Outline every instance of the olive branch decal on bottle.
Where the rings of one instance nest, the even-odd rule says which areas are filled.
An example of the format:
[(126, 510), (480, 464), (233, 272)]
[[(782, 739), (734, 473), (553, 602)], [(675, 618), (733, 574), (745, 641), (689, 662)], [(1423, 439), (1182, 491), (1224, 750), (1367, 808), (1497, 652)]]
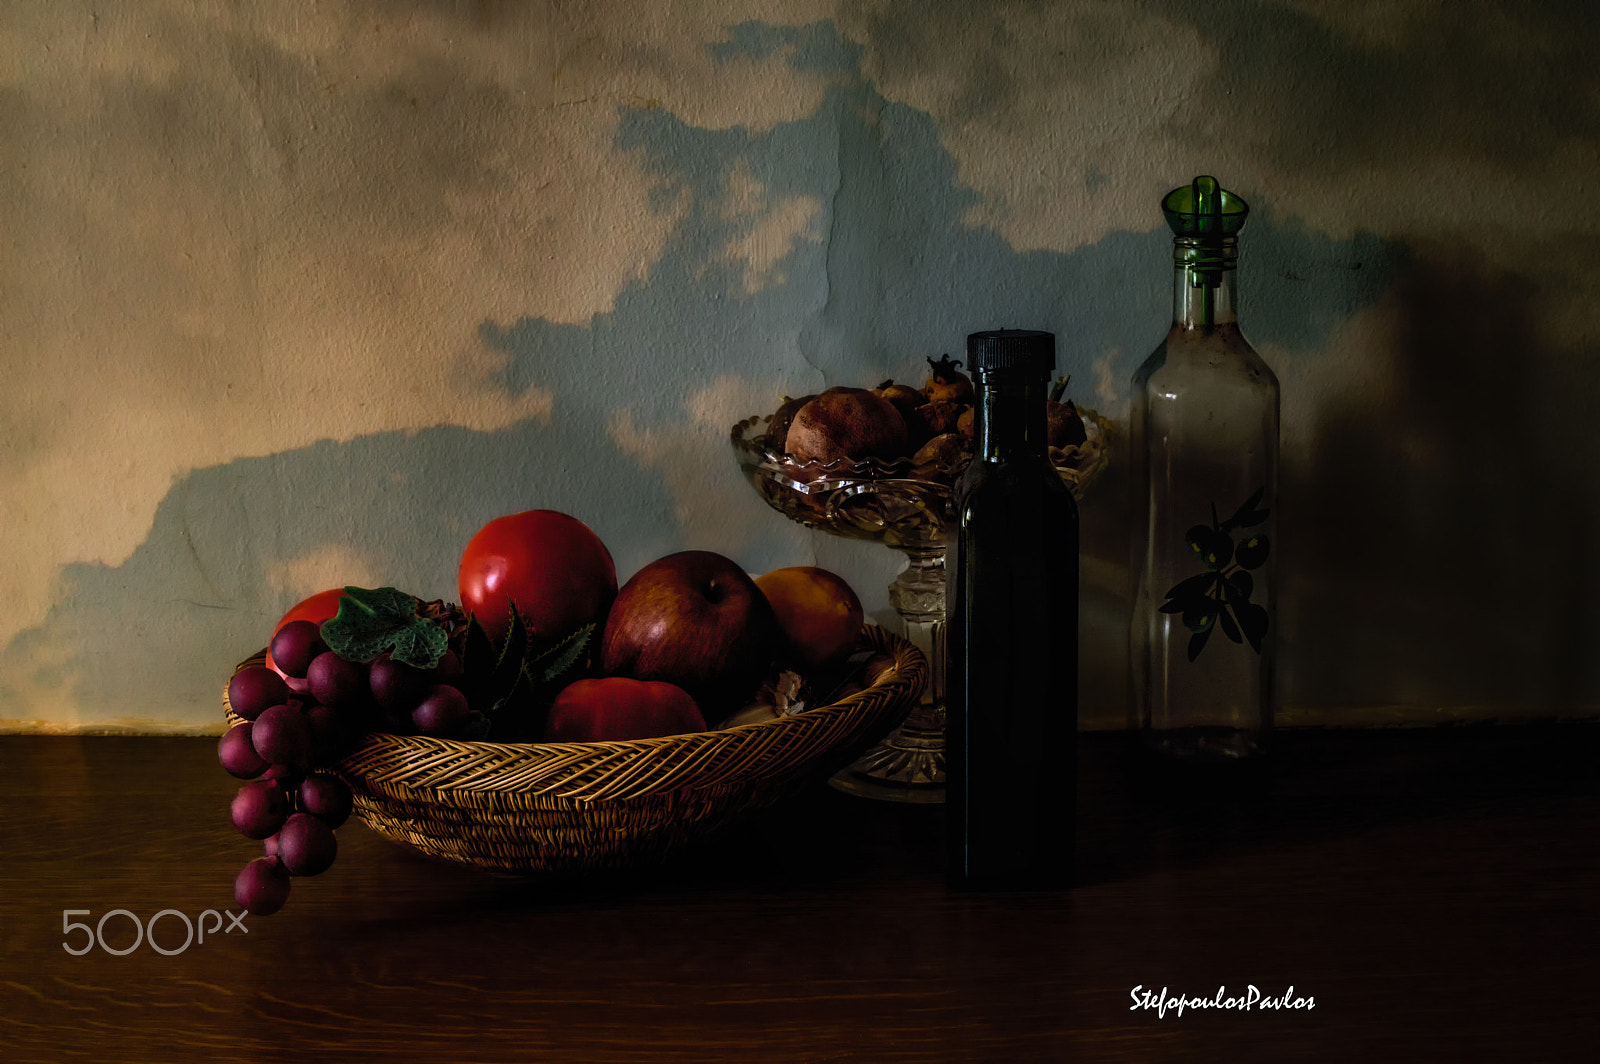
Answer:
[(1268, 613), (1263, 606), (1250, 601), (1255, 585), (1250, 571), (1261, 567), (1270, 553), (1269, 537), (1263, 532), (1254, 532), (1235, 548), (1232, 532), (1259, 526), (1267, 520), (1270, 511), (1258, 508), (1265, 491), (1264, 486), (1247, 499), (1230, 518), (1219, 523), (1215, 503), (1211, 503), (1211, 525), (1197, 524), (1186, 532), (1186, 542), (1191, 553), (1209, 568), (1206, 572), (1184, 579), (1168, 590), (1160, 612), (1182, 614), (1182, 622), (1191, 632), (1187, 659), (1194, 661), (1206, 645), (1213, 630), (1219, 627), (1235, 644), (1246, 640), (1259, 655), (1268, 625)]

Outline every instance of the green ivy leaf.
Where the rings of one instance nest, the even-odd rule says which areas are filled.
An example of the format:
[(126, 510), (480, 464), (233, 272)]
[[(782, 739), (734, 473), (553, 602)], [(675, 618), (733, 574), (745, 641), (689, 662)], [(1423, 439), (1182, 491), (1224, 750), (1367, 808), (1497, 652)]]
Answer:
[(335, 616), (321, 623), (320, 633), (330, 649), (349, 661), (368, 662), (387, 651), (395, 660), (419, 669), (430, 669), (437, 665), (447, 649), (448, 637), (443, 627), (435, 621), (418, 614), (419, 599), (391, 587), (372, 589), (345, 587)]

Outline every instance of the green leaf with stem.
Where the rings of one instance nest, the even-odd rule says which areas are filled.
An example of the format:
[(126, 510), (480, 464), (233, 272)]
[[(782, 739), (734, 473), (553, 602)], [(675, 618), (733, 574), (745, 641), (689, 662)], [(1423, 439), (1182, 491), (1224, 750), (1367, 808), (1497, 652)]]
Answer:
[(374, 589), (345, 587), (340, 598), (336, 615), (321, 624), (320, 634), (331, 650), (350, 661), (368, 662), (387, 651), (394, 660), (419, 669), (430, 669), (437, 665), (448, 647), (448, 634), (436, 620), (418, 614), (420, 602), (416, 597), (389, 587)]
[(530, 672), (544, 684), (553, 684), (559, 682), (575, 667), (583, 661), (597, 626), (591, 622), (550, 647), (530, 664)]

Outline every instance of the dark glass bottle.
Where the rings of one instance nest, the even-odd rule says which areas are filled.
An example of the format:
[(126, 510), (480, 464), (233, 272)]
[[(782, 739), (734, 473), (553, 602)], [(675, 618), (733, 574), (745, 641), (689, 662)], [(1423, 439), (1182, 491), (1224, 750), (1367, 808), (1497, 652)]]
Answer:
[(1135, 596), (1130, 638), (1135, 722), (1153, 749), (1190, 760), (1232, 760), (1260, 753), (1272, 719), (1276, 621), (1275, 586), (1279, 403), (1278, 379), (1240, 332), (1235, 297), (1237, 238), (1249, 211), (1243, 200), (1203, 175), (1165, 197), (1162, 210), (1174, 233), (1175, 289), (1173, 320), (1169, 333), (1134, 376), (1130, 450), (1136, 521), (1132, 541)]
[(968, 337), (968, 363), (977, 384), (975, 457), (955, 486), (954, 564), (948, 620), (949, 676), (947, 692), (946, 795), (950, 880), (962, 887), (1016, 889), (1069, 886), (1075, 849), (1079, 528), (1076, 501), (1049, 461), (1046, 442), (1046, 391), (1055, 360), (1054, 336), (1046, 332), (999, 330)]

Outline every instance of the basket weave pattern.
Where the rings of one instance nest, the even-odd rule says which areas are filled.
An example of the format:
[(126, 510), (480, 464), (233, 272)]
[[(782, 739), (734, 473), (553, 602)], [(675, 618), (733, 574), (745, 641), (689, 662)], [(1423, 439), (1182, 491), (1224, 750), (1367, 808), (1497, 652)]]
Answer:
[(570, 875), (648, 863), (780, 798), (843, 763), (902, 719), (920, 695), (928, 672), (925, 658), (906, 640), (869, 624), (861, 645), (890, 654), (894, 663), (868, 688), (834, 703), (773, 720), (721, 730), (641, 740), (585, 743), (501, 744), (372, 732), (332, 770), (353, 789), (356, 815), (375, 832), (439, 858), (502, 873)]

